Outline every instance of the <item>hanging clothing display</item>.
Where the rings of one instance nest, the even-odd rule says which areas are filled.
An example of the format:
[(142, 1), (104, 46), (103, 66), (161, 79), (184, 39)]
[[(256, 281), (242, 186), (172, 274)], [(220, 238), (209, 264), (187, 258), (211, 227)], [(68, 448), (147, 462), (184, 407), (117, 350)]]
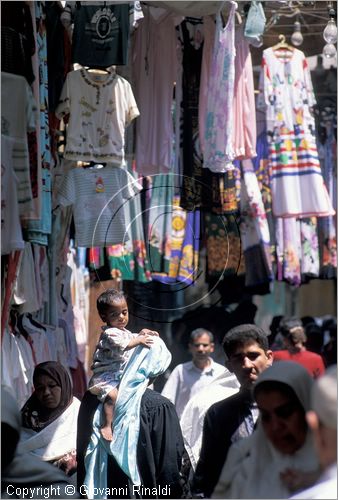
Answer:
[(291, 50), (270, 48), (264, 50), (260, 78), (260, 93), (258, 101), (258, 107), (266, 112), (267, 133), (269, 144), (269, 159), (271, 171), (271, 183), (273, 212), (276, 217), (291, 217), (326, 216), (335, 214), (321, 173), (315, 138), (315, 124), (311, 109), (315, 102), (308, 64), (304, 55), (300, 50), (293, 48)]
[(301, 270), (302, 282), (306, 282), (310, 278), (319, 278), (319, 252), (318, 245), (317, 222), (317, 218), (313, 217), (311, 218), (306, 218), (300, 219), (300, 228), (301, 250)]
[(223, 29), (221, 13), (219, 12), (216, 17), (216, 28), (210, 77), (208, 84), (208, 96), (206, 114), (205, 139), (204, 152), (203, 158), (204, 162), (203, 166), (214, 172), (223, 172), (232, 167), (231, 163), (234, 158), (233, 143), (233, 109), (235, 66), (235, 14), (237, 6), (237, 2), (231, 1), (231, 8), (226, 26)]
[(160, 8), (154, 8), (149, 5), (144, 8), (144, 18), (140, 22), (134, 35), (133, 46), (133, 80), (135, 84), (135, 95), (141, 115), (136, 124), (136, 169), (139, 174), (148, 175), (166, 173), (172, 169), (172, 149), (173, 131), (172, 108), (174, 84), (177, 76), (177, 45), (175, 29), (176, 17)]
[(288, 217), (290, 218), (276, 218), (276, 247), (277, 269), (277, 280), (282, 281), (284, 280), (292, 285), (297, 286), (301, 285), (301, 250), (300, 227), (300, 221), (299, 219)]
[[(188, 212), (187, 215), (185, 227), (185, 233), (180, 255), (179, 264), (176, 280), (183, 282), (189, 285), (194, 284), (198, 278), (200, 242), (200, 212), (198, 209), (193, 212)], [(171, 271), (169, 267), (169, 276)]]
[(142, 212), (140, 194), (132, 198), (129, 202), (125, 204), (125, 217), (128, 222), (126, 229), (130, 240), (120, 244), (108, 246), (106, 249), (111, 276), (113, 279), (122, 280), (133, 280), (141, 282), (148, 282), (151, 278), (150, 268), (144, 235), (142, 219)]
[(75, 168), (66, 174), (59, 189), (58, 198), (59, 204), (63, 206), (72, 205), (75, 224), (76, 245), (81, 247), (106, 246), (121, 243), (128, 240), (129, 236), (126, 227), (128, 223), (125, 219), (124, 204), (143, 188), (124, 168), (107, 166), (103, 168)]
[[(320, 255), (320, 278), (332, 278), (336, 276), (337, 260), (336, 224), (336, 217), (335, 216), (323, 217), (318, 219), (318, 232)], [(337, 143), (334, 134), (334, 130), (332, 121), (327, 126), (327, 136), (324, 144), (319, 144), (319, 154), (324, 180), (328, 189), (333, 205), (337, 199), (336, 192), (337, 180), (335, 166), (336, 168), (337, 150)]]
[(216, 278), (223, 281), (224, 277), (243, 274), (245, 271), (245, 264), (241, 244), (239, 226), (234, 216), (219, 216), (212, 214), (205, 214), (205, 228), (207, 256), (207, 273), (209, 278)]
[(199, 145), (198, 120), (198, 100), (200, 85), (200, 77), (203, 48), (203, 26), (200, 19), (187, 18), (180, 24), (180, 41), (183, 53), (182, 63), (183, 67), (182, 82), (181, 123), (180, 138), (182, 169), (182, 174), (180, 200), (180, 206), (186, 210), (193, 210), (200, 207), (202, 203), (202, 192), (204, 185), (204, 181), (202, 164), (203, 160)]
[(83, 68), (69, 73), (68, 74), (60, 98), (59, 104), (56, 110), (56, 116), (60, 119), (70, 114), (64, 158), (72, 160), (90, 162), (109, 162), (119, 166), (124, 163), (124, 139), (125, 129), (139, 114), (132, 90), (129, 82), (112, 71), (107, 72), (107, 74), (98, 74), (92, 73)]
[(27, 133), (30, 130), (35, 130), (36, 124), (36, 107), (30, 87), (22, 76), (1, 72), (1, 106), (2, 134), (11, 138), (15, 143), (11, 146), (9, 141), (3, 144), (5, 149), (5, 154), (12, 156), (13, 167), (18, 179), (19, 184), (18, 189), (18, 197), (20, 213), (21, 217), (27, 215), (33, 207), (33, 198), (30, 179), (29, 154), (28, 152)]
[(48, 96), (48, 77), (47, 54), (47, 38), (45, 16), (45, 7), (44, 2), (33, 2), (34, 16), (37, 28), (37, 36), (36, 40), (38, 56), (38, 73), (37, 77), (38, 83), (39, 101), (38, 105), (39, 117), (37, 132), (39, 136), (38, 141), (39, 145), (38, 149), (41, 162), (41, 184), (39, 179), (40, 173), (38, 170), (38, 182), (42, 192), (37, 194), (41, 195), (41, 212), (39, 218), (35, 217), (25, 223), (24, 237), (29, 241), (48, 246), (48, 236), (51, 232), (51, 191), (52, 187), (51, 172), (51, 159), (50, 136), (49, 118), (48, 111), (49, 107)]
[(67, 29), (71, 24), (74, 24), (72, 39), (72, 62), (85, 66), (108, 67), (112, 65), (123, 65), (127, 64), (129, 32), (129, 3), (117, 5), (114, 1), (98, 2), (83, 2), (67, 1), (60, 19)]
[(245, 286), (247, 287), (259, 285), (270, 282), (273, 278), (270, 251), (270, 235), (261, 193), (259, 189), (259, 185), (250, 160), (242, 160), (243, 178), (241, 186), (241, 206), (240, 210), (241, 214), (240, 232), (244, 255), (246, 272), (245, 277)]
[(251, 158), (256, 156), (256, 115), (253, 72), (251, 55), (248, 41), (244, 35), (242, 25), (236, 29), (235, 36), (235, 47), (236, 51), (235, 62), (235, 80), (234, 84), (233, 117), (234, 122), (233, 129), (233, 147), (234, 157), (237, 159)]
[(172, 244), (172, 234), (171, 230), (172, 226), (174, 189), (174, 180), (172, 174), (165, 175), (161, 174), (153, 177), (150, 203), (148, 208), (149, 212), (148, 227), (148, 234), (147, 238), (148, 242), (149, 264), (151, 273), (168, 273), (170, 264), (170, 255)]
[(12, 151), (15, 140), (1, 134), (1, 237), (1, 255), (9, 254), (14, 250), (19, 250), (24, 248), (24, 242), (22, 236), (22, 232), (19, 214), (19, 207), (17, 194), (18, 184), (18, 179), (13, 169), (13, 156)]
[(34, 81), (35, 75), (33, 71), (31, 58), (35, 51), (35, 40), (34, 38), (32, 17), (30, 11), (30, 7), (26, 4), (29, 2), (20, 1), (16, 2), (1, 2), (1, 67), (3, 71), (13, 74), (20, 75), (26, 78), (27, 82), (30, 84)]
[(198, 111), (198, 120), (200, 148), (204, 155), (205, 150), (205, 135), (206, 113), (208, 98), (208, 84), (211, 71), (212, 59), (216, 26), (213, 16), (203, 16), (203, 30), (204, 38), (200, 82), (199, 94)]

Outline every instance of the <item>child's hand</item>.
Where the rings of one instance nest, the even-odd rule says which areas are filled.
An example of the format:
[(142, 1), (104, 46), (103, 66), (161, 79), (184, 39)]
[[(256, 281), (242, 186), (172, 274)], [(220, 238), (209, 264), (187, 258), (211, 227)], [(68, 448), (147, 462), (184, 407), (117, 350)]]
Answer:
[(157, 331), (153, 331), (145, 328), (143, 329), (139, 332), (139, 335), (144, 335), (159, 336), (159, 333)]
[(146, 347), (150, 347), (154, 342), (152, 335), (150, 335), (145, 333), (141, 334), (141, 332), (138, 336), (139, 344), (144, 346)]

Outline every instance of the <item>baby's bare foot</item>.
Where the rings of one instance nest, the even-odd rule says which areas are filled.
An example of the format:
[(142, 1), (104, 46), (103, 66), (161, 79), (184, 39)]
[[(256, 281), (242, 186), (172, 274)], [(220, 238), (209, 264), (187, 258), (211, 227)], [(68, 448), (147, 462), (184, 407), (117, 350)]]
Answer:
[(105, 426), (100, 429), (100, 434), (101, 432), (102, 437), (108, 441), (112, 441), (113, 437), (112, 429), (111, 426)]

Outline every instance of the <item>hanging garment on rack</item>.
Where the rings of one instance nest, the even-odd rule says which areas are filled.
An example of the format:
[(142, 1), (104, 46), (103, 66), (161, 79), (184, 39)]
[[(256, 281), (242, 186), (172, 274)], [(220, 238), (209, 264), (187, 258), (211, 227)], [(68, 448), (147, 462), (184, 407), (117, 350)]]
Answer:
[(269, 148), (269, 159), (271, 171), (271, 181), (273, 212), (276, 217), (304, 217), (315, 216), (320, 217), (335, 214), (334, 210), (322, 177), (315, 138), (315, 124), (311, 109), (315, 102), (308, 65), (304, 53), (297, 49), (288, 50), (280, 49), (276, 51), (271, 47), (264, 50), (260, 80), (260, 87), (261, 93), (258, 100), (258, 107), (266, 112), (266, 119)]
[(72, 39), (72, 62), (87, 66), (108, 67), (112, 65), (126, 65), (127, 61), (130, 21), (130, 6), (127, 1), (123, 4), (118, 4), (112, 1), (90, 2), (83, 2), (67, 1), (61, 16), (61, 21), (67, 29), (71, 24), (74, 24)]
[(176, 16), (166, 13), (165, 17), (156, 18), (156, 10), (149, 5), (144, 11), (144, 17), (141, 21), (134, 35), (133, 46), (133, 80), (135, 84), (135, 95), (141, 115), (136, 124), (136, 169), (139, 174), (150, 175), (169, 172), (172, 167), (172, 149), (173, 131), (172, 108), (174, 84), (177, 76), (177, 45), (175, 29)]
[[(22, 76), (14, 75), (3, 72), (1, 74), (1, 106), (2, 134), (11, 138), (14, 142), (12, 149), (12, 157), (13, 167), (19, 181), (18, 194), (19, 207), (21, 216), (27, 215), (33, 207), (33, 198), (31, 186), (30, 175), (27, 133), (30, 130), (35, 130), (36, 122), (36, 107), (31, 90), (26, 81)], [(5, 155), (10, 153), (6, 150), (8, 143), (4, 144), (5, 150)]]
[(66, 159), (89, 162), (109, 162), (120, 166), (124, 161), (124, 139), (125, 129), (139, 114), (132, 90), (128, 81), (113, 72), (106, 74), (94, 74), (82, 69), (68, 73), (60, 98), (59, 104), (56, 110), (56, 116), (60, 119), (69, 114), (70, 115), (67, 133), (67, 141), (64, 155)]
[[(36, 41), (38, 56), (38, 70), (39, 114), (39, 146), (38, 153), (41, 157), (41, 182), (39, 177), (38, 182), (41, 189), (41, 193), (39, 193), (41, 206), (40, 218), (31, 220), (26, 224), (24, 236), (26, 240), (46, 246), (48, 245), (48, 236), (51, 232), (51, 214), (52, 210), (51, 203), (51, 171), (50, 132), (48, 111), (49, 107), (48, 96), (48, 79), (47, 56), (47, 37), (45, 17), (45, 2), (33, 2), (34, 18), (37, 27), (36, 34)], [(40, 174), (38, 171), (38, 178)]]
[(221, 13), (219, 12), (216, 17), (216, 24), (215, 41), (213, 51), (213, 58), (208, 86), (208, 97), (206, 114), (204, 163), (203, 166), (214, 172), (223, 172), (232, 167), (232, 162), (234, 158), (233, 143), (233, 106), (235, 71), (235, 14), (237, 6), (236, 2), (231, 2), (231, 8), (226, 26), (223, 28)]
[[(336, 222), (335, 217), (331, 216), (318, 218), (318, 233), (320, 256), (320, 277), (323, 279), (336, 277), (337, 259)], [(336, 203), (337, 197), (336, 189), (337, 185), (337, 180), (335, 171), (335, 167), (337, 162), (337, 145), (334, 133), (334, 127), (332, 121), (327, 126), (327, 137), (325, 143), (319, 145), (319, 155), (324, 179), (329, 191), (333, 204)]]
[(195, 283), (198, 278), (200, 243), (200, 210), (196, 210), (193, 212), (188, 212), (187, 215), (185, 229), (185, 233), (181, 251), (181, 255), (179, 261), (179, 266), (176, 280), (190, 285)]
[(306, 218), (300, 219), (301, 256), (301, 270), (302, 282), (307, 282), (310, 278), (319, 278), (319, 249), (318, 245), (317, 222), (317, 218), (313, 217), (311, 218)]
[(241, 185), (241, 196), (240, 209), (241, 213), (240, 232), (244, 255), (246, 272), (245, 277), (245, 286), (250, 287), (271, 282), (273, 278), (270, 251), (270, 235), (261, 193), (256, 176), (253, 169), (253, 165), (249, 159), (242, 162), (243, 172), (243, 177)]
[(236, 159), (242, 159), (256, 157), (256, 115), (252, 61), (249, 47), (249, 43), (244, 36), (243, 31), (243, 27), (239, 26), (236, 30), (235, 35), (235, 47), (236, 51), (235, 62), (235, 81), (234, 86), (233, 117), (234, 121), (232, 137), (234, 155)]
[(22, 327), (27, 333), (30, 337), (32, 341), (32, 347), (34, 351), (35, 356), (36, 364), (51, 360), (52, 359), (52, 355), (50, 351), (49, 344), (45, 329), (41, 324), (39, 328), (34, 321), (34, 325), (28, 315), (23, 315), (22, 320)]
[(28, 83), (31, 84), (36, 76), (33, 71), (31, 58), (35, 51), (35, 43), (33, 33), (33, 24), (30, 9), (26, 2), (20, 1), (16, 2), (1, 2), (1, 67), (3, 71), (25, 77)]
[(199, 145), (198, 122), (198, 100), (200, 84), (200, 77), (203, 48), (203, 25), (200, 19), (191, 18), (187, 18), (180, 24), (180, 41), (182, 46), (183, 56), (182, 63), (183, 67), (182, 82), (181, 123), (181, 135), (180, 139), (182, 168), (183, 175), (181, 180), (180, 205), (183, 209), (191, 211), (202, 206), (203, 201), (203, 187), (208, 188), (210, 184), (206, 182), (202, 165), (202, 156)]
[(37, 277), (35, 269), (35, 264), (32, 246), (30, 243), (26, 242), (23, 252), (17, 277), (14, 288), (13, 299), (13, 303), (17, 305), (20, 313), (30, 312), (34, 312), (39, 310), (41, 306), (38, 296), (37, 286), (36, 282), (39, 277)]
[(300, 286), (301, 282), (301, 253), (300, 224), (300, 220), (294, 217), (284, 218), (278, 217), (276, 220), (276, 245), (277, 267), (277, 281), (285, 281), (294, 286)]
[(200, 82), (199, 94), (198, 111), (198, 121), (200, 147), (203, 155), (205, 150), (205, 137), (206, 115), (208, 96), (208, 84), (211, 71), (212, 59), (215, 36), (216, 25), (213, 16), (203, 16), (203, 30), (204, 38)]
[(59, 190), (59, 205), (64, 206), (72, 205), (75, 225), (76, 241), (77, 246), (88, 248), (98, 246), (103, 247), (128, 241), (129, 237), (127, 230), (124, 210), (124, 204), (141, 190), (142, 186), (123, 168), (105, 166), (107, 167), (99, 169), (88, 169), (76, 168), (70, 171), (64, 178)]
[[(245, 273), (245, 264), (241, 245), (239, 227), (238, 223), (235, 217), (231, 215), (225, 216), (219, 216), (212, 214), (205, 214), (205, 227), (207, 255), (207, 274), (208, 278), (217, 278), (219, 282), (230, 276), (240, 275)], [(216, 284), (213, 289), (218, 285)]]
[(273, 263), (275, 260), (275, 248), (276, 244), (275, 225), (276, 219), (273, 215), (272, 211), (271, 188), (270, 173), (269, 168), (268, 153), (269, 149), (265, 130), (258, 137), (256, 146), (257, 156), (251, 160), (252, 162), (262, 196), (262, 198), (269, 228), (270, 240), (271, 256)]
[(141, 282), (148, 282), (151, 278), (148, 258), (144, 236), (142, 217), (142, 212), (140, 196), (135, 196), (125, 206), (126, 213), (125, 214), (126, 219), (129, 223), (127, 229), (129, 236), (129, 241), (122, 244), (109, 246), (106, 249), (111, 276), (113, 279), (124, 280), (133, 280)]
[(10, 389), (11, 393), (15, 394), (20, 409), (27, 399), (31, 396), (33, 389), (33, 373), (35, 365), (31, 349), (29, 343), (20, 335), (14, 335), (9, 329), (5, 329), (2, 345), (1, 354), (1, 377), (2, 385), (6, 386)]
[(172, 174), (165, 175), (161, 174), (153, 177), (151, 193), (151, 198), (149, 206), (149, 218), (147, 231), (149, 263), (151, 273), (168, 273), (171, 262), (171, 251), (173, 243), (172, 238), (172, 221), (175, 208), (173, 207), (174, 187), (174, 179)]
[(14, 140), (1, 134), (1, 255), (9, 254), (14, 250), (19, 250), (24, 248), (24, 244), (19, 216), (18, 193), (18, 179), (13, 168), (13, 158), (12, 153), (14, 144)]
[(179, 206), (179, 197), (175, 196), (173, 200), (173, 204), (171, 221), (170, 252), (170, 262), (166, 272), (152, 272), (152, 279), (161, 283), (174, 285), (179, 282), (183, 282), (190, 285), (195, 283), (198, 279), (200, 242), (200, 211), (187, 212)]

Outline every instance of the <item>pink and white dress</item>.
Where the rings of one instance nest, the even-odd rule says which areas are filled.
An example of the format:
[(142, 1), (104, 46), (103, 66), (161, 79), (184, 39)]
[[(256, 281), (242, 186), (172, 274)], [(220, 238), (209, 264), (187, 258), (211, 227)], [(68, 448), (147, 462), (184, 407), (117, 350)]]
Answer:
[(233, 168), (232, 161), (234, 159), (233, 140), (233, 104), (235, 72), (235, 13), (238, 3), (231, 1), (231, 8), (226, 26), (223, 29), (221, 14), (219, 11), (216, 17), (216, 27), (211, 74), (208, 87), (208, 96), (206, 116), (204, 151), (204, 167), (209, 168), (211, 171), (221, 173)]

